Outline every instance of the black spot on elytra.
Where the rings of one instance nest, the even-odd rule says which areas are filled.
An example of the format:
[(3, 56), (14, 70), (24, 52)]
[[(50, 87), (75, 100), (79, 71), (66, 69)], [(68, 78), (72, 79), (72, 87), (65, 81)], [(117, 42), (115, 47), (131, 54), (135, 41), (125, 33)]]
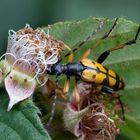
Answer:
[(92, 75), (92, 78), (96, 78), (96, 75)]

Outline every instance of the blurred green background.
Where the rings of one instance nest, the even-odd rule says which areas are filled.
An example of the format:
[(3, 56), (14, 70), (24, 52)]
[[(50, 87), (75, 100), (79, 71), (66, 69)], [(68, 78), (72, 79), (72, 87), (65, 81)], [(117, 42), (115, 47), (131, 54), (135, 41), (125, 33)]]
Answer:
[(6, 50), (7, 42), (8, 29), (12, 29), (17, 30), (24, 27), (26, 23), (28, 23), (33, 27), (35, 28), (39, 26), (46, 26), (47, 24), (51, 24), (55, 22), (70, 20), (77, 20), (84, 19), (90, 16), (103, 17), (107, 17), (111, 18), (116, 17), (122, 17), (122, 16), (132, 20), (138, 23), (140, 23), (140, 18), (139, 14), (140, 10), (140, 0), (1, 0), (0, 7), (0, 56)]
[[(8, 30), (11, 29), (17, 30), (24, 27), (26, 23), (30, 24), (33, 28), (44, 26), (55, 23), (55, 22), (73, 20), (79, 20), (87, 18), (92, 16), (99, 17), (106, 17), (110, 18), (119, 17), (124, 17), (138, 23), (140, 23), (140, 0), (1, 0), (0, 7), (0, 56), (4, 53), (6, 49), (7, 43)], [(123, 137), (121, 137), (122, 140), (127, 139)]]

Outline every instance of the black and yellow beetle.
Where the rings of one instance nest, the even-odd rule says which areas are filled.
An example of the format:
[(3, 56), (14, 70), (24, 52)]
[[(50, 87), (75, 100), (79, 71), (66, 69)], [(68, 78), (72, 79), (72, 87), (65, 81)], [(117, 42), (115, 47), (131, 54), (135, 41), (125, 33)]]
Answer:
[(65, 93), (69, 91), (69, 85), (70, 77), (73, 76), (74, 76), (76, 80), (74, 96), (76, 100), (78, 106), (77, 107), (79, 108), (80, 101), (80, 97), (76, 90), (77, 88), (77, 80), (79, 79), (85, 82), (89, 83), (93, 83), (97, 85), (101, 86), (101, 91), (112, 94), (116, 91), (124, 89), (124, 83), (117, 73), (112, 70), (109, 69), (102, 65), (102, 64), (107, 57), (108, 57), (110, 53), (116, 50), (121, 49), (128, 45), (130, 45), (136, 43), (137, 38), (140, 31), (140, 26), (138, 29), (134, 39), (130, 40), (127, 42), (123, 44), (120, 44), (115, 47), (108, 50), (104, 52), (98, 57), (97, 61), (93, 61), (93, 60), (87, 58), (91, 52), (92, 49), (98, 45), (106, 38), (107, 38), (115, 27), (118, 19), (116, 19), (112, 27), (106, 35), (105, 35), (98, 41), (96, 43), (92, 48), (90, 48), (85, 52), (79, 62), (72, 62), (73, 60), (73, 52), (79, 47), (83, 45), (90, 37), (87, 38), (84, 42), (80, 43), (78, 47), (73, 49), (70, 53), (65, 55), (66, 56), (70, 55), (69, 56), (69, 60), (68, 64), (61, 64), (60, 61), (51, 67), (50, 72), (49, 70), (48, 74), (55, 75), (60, 76), (58, 75), (64, 74), (67, 76), (67, 80), (64, 86), (64, 88), (63, 92)]
[[(117, 74), (113, 71), (109, 69), (108, 69), (101, 64), (97, 62), (87, 58), (85, 58), (78, 62), (66, 64), (61, 64), (59, 63), (55, 65), (51, 68), (50, 74), (61, 75), (59, 74), (64, 74), (70, 77), (71, 76), (76, 76), (77, 79), (81, 79), (82, 81), (90, 83), (94, 83), (98, 85), (103, 85), (103, 90), (105, 90), (105, 87), (109, 87), (110, 88), (106, 88), (106, 92), (110, 93), (114, 91), (117, 91), (124, 88), (124, 83)], [(110, 90), (113, 89), (112, 91)]]

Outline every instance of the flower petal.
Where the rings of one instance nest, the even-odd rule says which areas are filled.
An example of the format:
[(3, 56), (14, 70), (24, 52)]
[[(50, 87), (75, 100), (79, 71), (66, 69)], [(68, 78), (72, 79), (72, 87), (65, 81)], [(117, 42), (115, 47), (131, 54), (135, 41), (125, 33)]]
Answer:
[(81, 134), (80, 130), (81, 131), (79, 128), (80, 128), (79, 124), (80, 122), (87, 113), (89, 111), (89, 107), (87, 107), (80, 111), (75, 111), (75, 108), (74, 110), (71, 104), (67, 104), (67, 106), (64, 112), (64, 118), (65, 128), (71, 132), (75, 134), (75, 136), (79, 137)]
[(36, 85), (36, 81), (33, 79), (31, 82), (32, 77), (29, 77), (29, 76), (14, 70), (12, 70), (10, 74), (6, 77), (4, 83), (5, 81), (5, 86), (9, 96), (10, 100), (8, 107), (8, 111), (10, 111), (11, 108), (17, 103), (21, 101), (30, 97), (33, 93), (35, 89)]

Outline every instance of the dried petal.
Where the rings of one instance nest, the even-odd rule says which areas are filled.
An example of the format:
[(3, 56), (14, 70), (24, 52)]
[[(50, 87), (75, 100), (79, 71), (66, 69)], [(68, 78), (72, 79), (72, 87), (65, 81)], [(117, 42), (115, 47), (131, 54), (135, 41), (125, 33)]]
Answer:
[(64, 120), (65, 126), (67, 129), (68, 130), (72, 132), (73, 133), (78, 137), (82, 134), (81, 133), (79, 130), (80, 130), (79, 127), (79, 123), (87, 113), (89, 109), (89, 107), (87, 107), (84, 109), (78, 112), (77, 110), (76, 112), (72, 105), (68, 104), (64, 112)]
[(80, 96), (80, 111), (77, 110), (76, 107), (75, 108), (77, 102), (75, 100), (72, 95), (72, 97), (70, 103), (69, 102), (64, 113), (64, 120), (66, 128), (76, 136), (79, 137), (79, 140), (115, 140), (116, 135), (118, 134), (118, 130), (115, 124), (115, 121), (111, 119), (110, 114), (109, 115), (106, 111), (106, 107), (104, 103), (104, 100), (107, 100), (101, 97), (104, 97), (97, 86), (92, 84), (84, 83), (82, 83), (78, 85), (78, 92)]

